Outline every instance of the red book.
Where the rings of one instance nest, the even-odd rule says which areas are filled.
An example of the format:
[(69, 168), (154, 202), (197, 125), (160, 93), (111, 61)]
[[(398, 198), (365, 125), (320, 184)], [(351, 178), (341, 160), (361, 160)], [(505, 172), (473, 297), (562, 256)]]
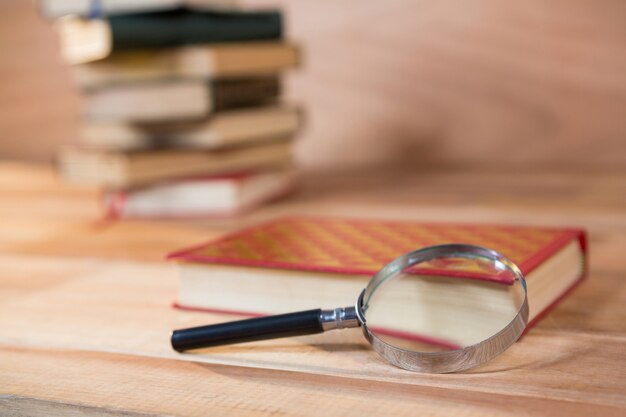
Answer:
[(197, 177), (173, 180), (136, 188), (108, 192), (104, 198), (105, 211), (110, 218), (178, 218), (201, 217), (219, 217), (240, 215), (288, 193), (295, 187), (296, 179), (295, 172), (291, 169), (243, 173), (219, 176)]
[[(181, 282), (177, 307), (249, 315), (275, 314), (312, 308), (329, 308), (352, 305), (371, 277), (384, 265), (398, 256), (422, 247), (447, 243), (466, 243), (495, 249), (511, 259), (518, 265), (526, 277), (530, 310), (530, 325), (534, 324), (568, 294), (586, 275), (586, 238), (583, 230), (496, 225), (443, 224), (333, 218), (293, 217), (281, 219), (249, 228), (197, 246), (172, 253), (168, 257), (179, 264)], [(462, 278), (472, 279), (479, 291), (489, 295), (494, 286), (511, 285), (510, 275), (476, 275)]]

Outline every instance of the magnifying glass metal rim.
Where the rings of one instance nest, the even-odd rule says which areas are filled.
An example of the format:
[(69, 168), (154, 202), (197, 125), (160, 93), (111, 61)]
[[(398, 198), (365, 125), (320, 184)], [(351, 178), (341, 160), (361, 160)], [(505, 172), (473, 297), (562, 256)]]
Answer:
[[(444, 244), (416, 250), (399, 257), (385, 266), (373, 277), (360, 295), (355, 308), (356, 317), (361, 326), (365, 336), (372, 346), (374, 350), (391, 363), (401, 368), (413, 371), (432, 373), (447, 373), (463, 371), (477, 366), (489, 361), (503, 352), (519, 339), (526, 327), (528, 321), (529, 309), (527, 297), (527, 285), (523, 274), (515, 263), (503, 255), (493, 250), (483, 247), (465, 244)], [(441, 257), (467, 257), (472, 255), (493, 260), (501, 263), (512, 271), (516, 280), (520, 282), (524, 292), (523, 301), (515, 317), (502, 329), (497, 333), (482, 341), (459, 349), (436, 352), (421, 352), (408, 350), (391, 345), (372, 333), (367, 326), (364, 307), (377, 287), (398, 272), (417, 264)]]
[[(419, 249), (401, 256), (388, 264), (372, 277), (354, 306), (326, 310), (316, 309), (278, 315), (255, 318), (173, 331), (170, 337), (172, 347), (180, 352), (192, 349), (269, 339), (318, 333), (329, 330), (361, 326), (366, 338), (377, 352), (393, 365), (412, 371), (434, 373), (446, 373), (462, 371), (482, 364), (494, 358), (513, 344), (521, 335), (526, 327), (529, 312), (526, 283), (523, 274), (514, 262), (497, 252), (483, 247), (465, 244), (444, 244)], [(435, 352), (421, 352), (408, 350), (391, 345), (380, 338), (367, 327), (366, 316), (366, 308), (369, 298), (380, 284), (394, 277), (396, 273), (417, 264), (441, 257), (484, 258), (498, 262), (513, 272), (516, 281), (520, 281), (524, 294), (524, 299), (516, 315), (502, 330), (481, 342), (455, 350)]]

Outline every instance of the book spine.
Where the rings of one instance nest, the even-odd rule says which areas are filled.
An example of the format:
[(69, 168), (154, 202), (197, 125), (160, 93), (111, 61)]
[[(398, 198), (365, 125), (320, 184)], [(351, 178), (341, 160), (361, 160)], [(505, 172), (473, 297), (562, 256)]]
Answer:
[(217, 111), (245, 107), (275, 103), (280, 93), (280, 84), (278, 76), (267, 77), (229, 80), (231, 79), (217, 80), (211, 83), (211, 97), (213, 104), (213, 110)]
[(109, 20), (112, 32), (113, 51), (129, 49), (154, 48), (205, 43), (220, 43), (242, 41), (279, 40), (282, 36), (282, 17), (279, 11), (247, 12), (194, 12), (182, 9), (172, 11), (151, 13), (143, 13), (111, 16)]
[(582, 271), (580, 277), (562, 293), (557, 297), (545, 308), (540, 312), (528, 323), (524, 333), (525, 334), (555, 308), (577, 288), (588, 276), (589, 255), (588, 253), (587, 236), (586, 232), (582, 230), (571, 231), (574, 235), (573, 239), (578, 240), (581, 248), (582, 257), (581, 261), (582, 263)]
[[(236, 217), (248, 213), (265, 204), (281, 198), (294, 191), (296, 187), (295, 180), (278, 189), (244, 205), (240, 205), (229, 210), (224, 210), (209, 208), (194, 212), (186, 212), (182, 209), (174, 212), (164, 210), (160, 212), (147, 213), (143, 213), (139, 211), (131, 212), (127, 211), (127, 201), (132, 198), (132, 191), (129, 193), (125, 191), (116, 191), (106, 194), (103, 199), (105, 217), (112, 220), (123, 218), (127, 219), (148, 220), (161, 220), (166, 219), (170, 220), (191, 219), (223, 219)], [(241, 179), (233, 179), (233, 181), (241, 181)], [(237, 313), (227, 312), (233, 314)]]

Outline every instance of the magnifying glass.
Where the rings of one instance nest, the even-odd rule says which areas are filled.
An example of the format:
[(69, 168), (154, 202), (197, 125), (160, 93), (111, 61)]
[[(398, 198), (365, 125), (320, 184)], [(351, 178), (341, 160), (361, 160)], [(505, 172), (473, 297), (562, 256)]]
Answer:
[(492, 359), (510, 347), (522, 334), (527, 324), (529, 312), (526, 283), (522, 272), (512, 261), (496, 251), (483, 247), (461, 244), (447, 244), (423, 248), (401, 256), (388, 264), (373, 276), (353, 306), (328, 310), (317, 309), (178, 330), (171, 334), (171, 347), (179, 351), (245, 342), (318, 333), (336, 329), (360, 327), (373, 349), (392, 364), (411, 371), (435, 373), (459, 372), (482, 364)]

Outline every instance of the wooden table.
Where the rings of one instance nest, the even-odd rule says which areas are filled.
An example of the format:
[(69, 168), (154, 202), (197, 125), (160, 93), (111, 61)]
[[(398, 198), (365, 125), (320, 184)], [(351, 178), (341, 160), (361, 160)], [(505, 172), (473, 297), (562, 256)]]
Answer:
[[(531, 172), (518, 174), (480, 171), (305, 175), (301, 192), (282, 203), (271, 205), (243, 218), (208, 221), (166, 222), (128, 221), (113, 223), (99, 220), (96, 190), (58, 184), (49, 168), (5, 163), (0, 166), (0, 409), (2, 416), (219, 415), (446, 415), (626, 415), (626, 175), (622, 172)], [(395, 369), (370, 350), (357, 330), (220, 348), (189, 355), (172, 353), (167, 340), (172, 328), (222, 321), (226, 316), (177, 311), (169, 306), (176, 296), (177, 282), (175, 271), (162, 258), (167, 251), (210, 238), (230, 230), (284, 214), (312, 214), (403, 219), (585, 226), (590, 231), (591, 273), (587, 281), (521, 341), (491, 363), (466, 373), (447, 375), (423, 375)]]

